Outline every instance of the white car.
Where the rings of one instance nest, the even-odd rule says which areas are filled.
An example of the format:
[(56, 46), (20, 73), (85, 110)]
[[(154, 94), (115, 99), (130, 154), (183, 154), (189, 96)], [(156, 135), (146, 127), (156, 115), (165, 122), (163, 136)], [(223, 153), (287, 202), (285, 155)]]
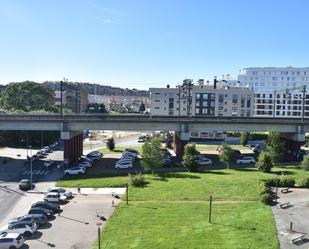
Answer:
[(125, 151), (124, 153), (123, 151), (123, 156), (135, 158), (138, 156), (134, 153), (129, 151)]
[(85, 169), (81, 167), (76, 167), (72, 168), (65, 170), (64, 174), (67, 175), (74, 175), (83, 174), (85, 173)]
[(89, 153), (86, 155), (86, 157), (91, 159), (94, 160), (100, 160), (103, 156), (103, 154), (101, 152), (97, 151), (93, 151)]
[(128, 157), (122, 157), (116, 162), (118, 163), (119, 162), (128, 161), (133, 162), (134, 160), (134, 158)]
[(16, 233), (21, 234), (27, 237), (33, 236), (31, 235), (36, 232), (37, 228), (37, 224), (36, 223), (22, 222), (17, 222), (19, 223), (15, 223), (8, 225), (5, 226), (0, 229), (0, 234), (5, 233), (3, 232), (10, 233)]
[(131, 168), (133, 167), (132, 162), (126, 161), (118, 163), (115, 164), (115, 166), (116, 170), (117, 168), (122, 169), (126, 169)]
[(24, 238), (21, 234), (17, 233), (9, 233), (5, 232), (0, 235), (0, 249), (17, 249), (23, 246), (24, 242)]
[(237, 159), (236, 163), (239, 164), (247, 164), (254, 163), (257, 161), (252, 157), (245, 157), (241, 159)]
[(64, 203), (66, 202), (68, 197), (55, 192), (50, 192), (46, 193), (46, 194), (44, 198), (44, 201), (50, 202), (59, 203), (59, 202)]
[(67, 198), (71, 198), (73, 196), (72, 192), (67, 190), (63, 188), (50, 188), (49, 190), (48, 188), (48, 193), (57, 193), (61, 195), (59, 196), (66, 196)]
[(197, 163), (200, 165), (212, 165), (212, 160), (209, 159), (204, 157), (204, 158), (197, 159)]

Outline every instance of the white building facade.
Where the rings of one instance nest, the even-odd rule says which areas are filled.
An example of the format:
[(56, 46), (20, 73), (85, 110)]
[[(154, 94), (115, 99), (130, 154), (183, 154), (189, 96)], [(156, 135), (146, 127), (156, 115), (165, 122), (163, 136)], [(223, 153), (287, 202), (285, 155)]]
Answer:
[(309, 117), (309, 94), (306, 93), (309, 85), (309, 67), (300, 68), (292, 67), (277, 68), (275, 67), (254, 67), (250, 68), (246, 68), (240, 71), (236, 85), (252, 88), (254, 92), (254, 100), (253, 115), (259, 117), (278, 117), (282, 118), (286, 117), (290, 118), (294, 117), (295, 118)]

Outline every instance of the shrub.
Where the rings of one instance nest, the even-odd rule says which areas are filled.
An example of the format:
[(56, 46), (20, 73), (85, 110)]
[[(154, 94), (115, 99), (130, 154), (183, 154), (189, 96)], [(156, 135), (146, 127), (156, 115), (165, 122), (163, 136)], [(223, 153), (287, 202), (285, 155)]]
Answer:
[(295, 180), (291, 178), (287, 177), (282, 177), (281, 179), (280, 177), (279, 187), (286, 187), (291, 188), (295, 186)]
[(309, 171), (309, 155), (305, 155), (307, 156), (304, 156), (303, 161), (302, 160), (301, 166), (304, 170)]
[(262, 151), (259, 156), (258, 158), (258, 162), (256, 163), (256, 167), (261, 171), (266, 172), (264, 173), (269, 173), (274, 165), (273, 162), (272, 157), (269, 152), (265, 151)]
[(275, 178), (271, 178), (264, 180), (265, 186), (270, 187), (276, 187), (278, 181), (278, 185), (279, 187), (280, 181), (278, 177)]
[(129, 174), (131, 186), (132, 185), (136, 187), (140, 187), (144, 186), (146, 182), (145, 183), (145, 179), (144, 176), (140, 173), (136, 175), (133, 175)]
[(269, 193), (265, 193), (261, 195), (260, 198), (260, 199), (263, 204), (270, 205), (273, 203), (273, 199), (271, 194)]
[(189, 144), (188, 143), (185, 147), (185, 149), (182, 163), (184, 167), (188, 169), (191, 172), (197, 172), (198, 170), (198, 166), (199, 166), (194, 157), (195, 153), (196, 155), (196, 150), (195, 145)]
[(114, 150), (115, 146), (115, 143), (114, 138), (108, 138), (108, 139), (106, 143), (107, 148), (111, 151)]
[(301, 187), (305, 188), (309, 188), (309, 177), (304, 179), (303, 179), (300, 184)]
[(269, 187), (267, 186), (266, 186), (265, 182), (261, 182), (259, 185), (259, 194), (260, 196), (266, 193), (269, 193), (270, 195), (271, 192)]

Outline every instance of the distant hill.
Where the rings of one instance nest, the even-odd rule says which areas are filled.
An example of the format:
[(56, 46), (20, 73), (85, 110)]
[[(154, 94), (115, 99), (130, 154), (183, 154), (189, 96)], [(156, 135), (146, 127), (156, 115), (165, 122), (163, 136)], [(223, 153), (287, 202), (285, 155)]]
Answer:
[[(149, 91), (142, 90), (138, 90), (134, 88), (133, 89), (114, 87), (105, 85), (77, 82), (68, 82), (69, 85), (72, 85), (76, 87), (76, 86), (81, 88), (89, 94), (106, 95), (111, 95), (130, 96), (149, 96)], [(53, 91), (60, 90), (60, 82), (58, 81), (47, 81), (43, 83), (43, 84), (50, 89), (55, 90)]]

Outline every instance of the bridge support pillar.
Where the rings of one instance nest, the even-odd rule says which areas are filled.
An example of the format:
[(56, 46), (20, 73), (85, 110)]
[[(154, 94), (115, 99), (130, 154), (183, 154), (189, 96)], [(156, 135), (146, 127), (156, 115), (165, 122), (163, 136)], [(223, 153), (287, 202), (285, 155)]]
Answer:
[(187, 140), (183, 140), (181, 136), (181, 132), (176, 132), (175, 130), (174, 134), (173, 145), (173, 149), (178, 159), (182, 159), (182, 158), (184, 154), (184, 148), (188, 141)]
[(298, 132), (296, 133), (281, 133), (280, 135), (283, 140), (284, 140), (285, 144), (285, 155), (294, 159), (299, 159), (297, 158), (301, 148), (301, 146), (305, 144), (305, 134), (302, 126), (298, 126)]
[(61, 132), (61, 137), (64, 141), (64, 161), (66, 164), (66, 166), (70, 166), (77, 162), (83, 153), (83, 133), (78, 133), (73, 134), (69, 132)]

